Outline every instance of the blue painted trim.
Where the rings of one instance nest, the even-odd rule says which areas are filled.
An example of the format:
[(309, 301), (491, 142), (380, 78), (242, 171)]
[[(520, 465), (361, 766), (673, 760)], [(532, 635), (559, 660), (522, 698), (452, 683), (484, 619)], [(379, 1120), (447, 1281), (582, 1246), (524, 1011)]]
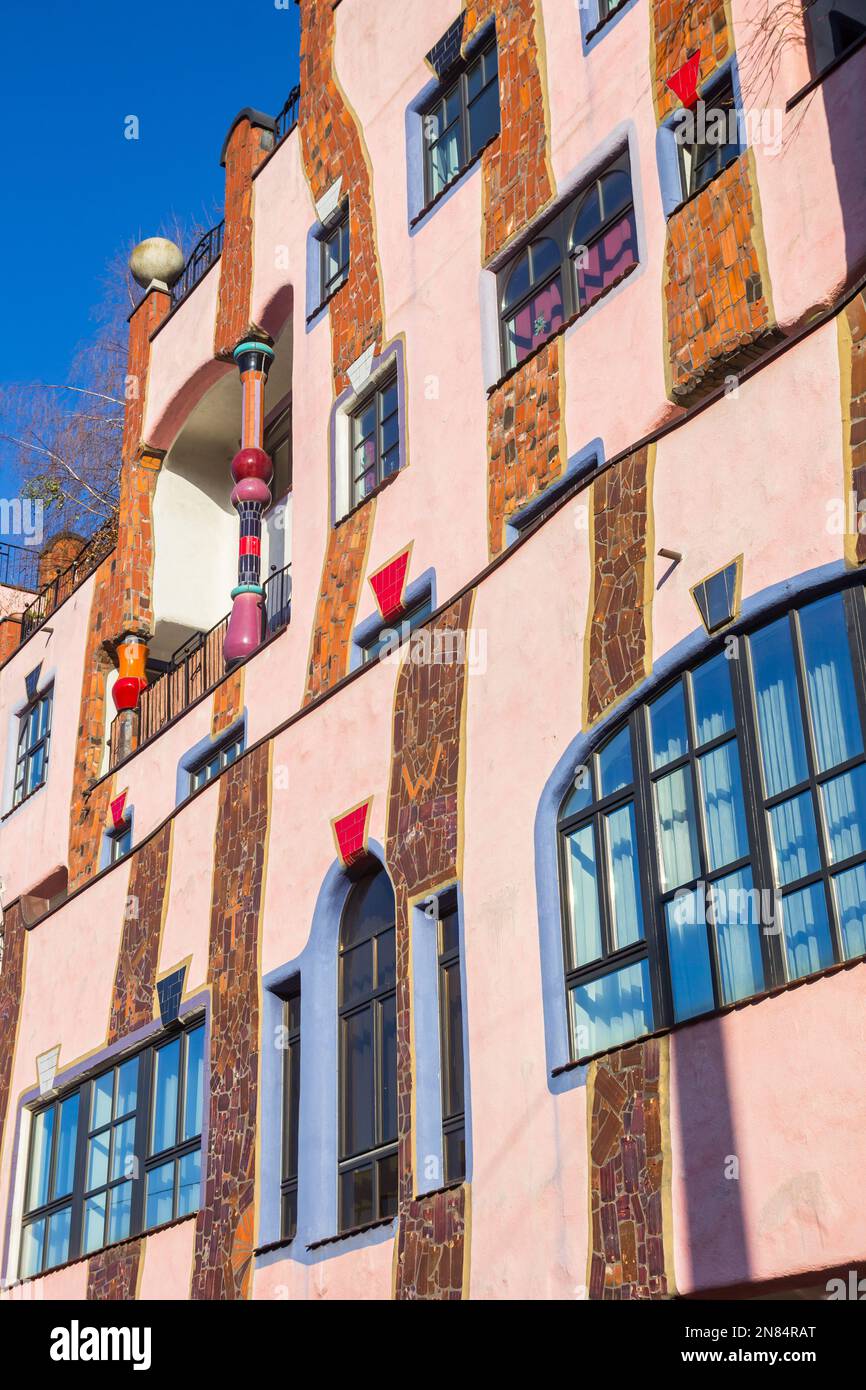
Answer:
[[(364, 650), (376, 640), (384, 628), (399, 624), (399, 619), (384, 621), (380, 613), (377, 611), (356, 623), (353, 631), (350, 652), (350, 670), (354, 670), (363, 664)], [(429, 568), (414, 581), (406, 586), (404, 604), (407, 609), (414, 607), (429, 596), (434, 611), (436, 607), (436, 577), (434, 568)]]
[[(558, 761), (541, 794), (535, 818), (534, 838), (545, 1049), (549, 1091), (556, 1095), (583, 1085), (587, 1067), (577, 1067), (554, 1077), (552, 1071), (570, 1061), (569, 1038), (564, 973), (557, 823), (562, 801), (578, 767), (586, 764), (595, 746), (638, 705), (650, 698), (655, 690), (676, 675), (696, 663), (719, 635), (710, 636), (701, 624), (655, 663), (652, 674), (589, 732), (579, 731)], [(846, 577), (850, 573), (841, 559), (771, 586), (743, 602), (739, 619), (725, 631), (733, 635), (782, 604), (799, 602), (813, 590)]]
[[(680, 106), (670, 113), (656, 132), (656, 155), (664, 215), (667, 219), (683, 202), (686, 196), (683, 187), (678, 143), (676, 137), (676, 128), (684, 117), (684, 108)], [(730, 76), (738, 120), (738, 131), (741, 153), (748, 147), (747, 126), (742, 100), (742, 92), (736, 55), (732, 55), (718, 67), (700, 89), (699, 96), (706, 103), (711, 102), (714, 92)]]
[[(113, 839), (117, 838), (118, 833), (112, 826), (106, 828), (103, 832), (100, 850), (100, 858), (99, 867), (100, 871), (109, 867), (111, 843)], [(124, 808), (124, 830), (128, 824), (131, 836), (130, 845), (130, 854), (134, 846), (134, 807), (127, 804)], [(118, 859), (118, 863), (123, 861)]]
[[(308, 1252), (307, 1245), (331, 1237), (338, 1233), (338, 951), (341, 916), (353, 883), (336, 859), (326, 874), (315, 905), (309, 936), (303, 950), (291, 961), (269, 972), (263, 979), (262, 1002), (260, 1190), (258, 1245), (266, 1245), (280, 1239), (280, 1203), (282, 1100), (282, 1051), (271, 1044), (282, 1024), (282, 1001), (278, 992), (295, 976), (301, 976), (301, 1062), (297, 1233), (292, 1243), (256, 1258), (260, 1268), (287, 1258), (305, 1265), (320, 1263), (352, 1250), (375, 1245), (393, 1237), (393, 1223)], [(384, 849), (372, 839), (367, 848), (384, 867)]]
[(579, 10), (582, 48), (584, 56), (593, 51), (600, 42), (617, 27), (622, 18), (634, 8), (636, 0), (631, 0), (615, 15), (607, 21), (600, 31), (587, 40), (587, 35), (598, 26), (600, 19), (600, 11), (598, 0), (579, 0)]
[(553, 483), (549, 485), (513, 514), (506, 524), (506, 546), (513, 544), (538, 515), (557, 500), (573, 483), (577, 477), (590, 472), (604, 462), (604, 446), (601, 438), (596, 438), (568, 458), (565, 473)]
[(180, 805), (191, 793), (191, 773), (198, 764), (205, 760), (208, 754), (225, 743), (232, 742), (242, 732), (245, 746), (247, 739), (247, 710), (245, 706), (241, 716), (216, 738), (207, 735), (190, 748), (179, 760), (176, 775), (176, 805)]

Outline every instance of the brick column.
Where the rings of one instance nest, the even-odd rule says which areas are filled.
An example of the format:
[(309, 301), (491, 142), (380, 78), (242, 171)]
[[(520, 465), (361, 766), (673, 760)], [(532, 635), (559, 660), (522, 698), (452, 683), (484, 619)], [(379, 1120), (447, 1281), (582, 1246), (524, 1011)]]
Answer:
[(219, 293), (214, 342), (214, 353), (216, 357), (230, 360), (236, 344), (249, 333), (253, 326), (250, 321), (253, 269), (253, 174), (273, 147), (275, 124), (273, 118), (247, 109), (236, 118), (225, 141), (221, 161), (225, 169), (225, 221), (219, 275)]

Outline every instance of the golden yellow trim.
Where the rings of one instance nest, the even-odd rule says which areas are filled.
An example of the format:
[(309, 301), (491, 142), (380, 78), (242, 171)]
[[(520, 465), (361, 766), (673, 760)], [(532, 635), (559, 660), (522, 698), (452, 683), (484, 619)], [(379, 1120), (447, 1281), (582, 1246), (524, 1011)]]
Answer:
[(677, 1293), (675, 1273), (674, 1246), (674, 1228), (672, 1194), (672, 1169), (673, 1165), (670, 1129), (670, 1110), (671, 1106), (670, 1083), (670, 1034), (659, 1038), (660, 1069), (659, 1074), (659, 1105), (662, 1152), (662, 1180), (661, 1184), (663, 1252), (668, 1295), (672, 1297)]
[(596, 489), (599, 481), (595, 479), (587, 490), (587, 536), (589, 568), (589, 583), (586, 624), (584, 632), (582, 710), (582, 723), (585, 729), (590, 726), (589, 713), (589, 699), (592, 661), (591, 650), (591, 636), (594, 623), (594, 615), (596, 592), (595, 523)]
[(598, 1062), (594, 1060), (588, 1063), (585, 1080), (586, 1118), (586, 1143), (587, 1161), (586, 1184), (588, 1207), (587, 1250), (586, 1269), (586, 1282), (587, 1300), (590, 1296), (593, 1251), (592, 1171), (593, 1166), (592, 1153), (592, 1131), (595, 1090)]
[(461, 1301), (469, 1300), (470, 1294), (471, 1258), (471, 1236), (472, 1218), (471, 1183), (465, 1182), (463, 1186), (464, 1198), (464, 1225), (463, 1258)]
[(456, 792), (457, 796), (457, 841), (455, 857), (456, 878), (462, 881), (463, 873), (465, 838), (465, 791), (467, 778), (468, 728), (468, 710), (469, 676), (468, 654), (469, 634), (472, 629), (477, 591), (474, 587), (470, 593), (470, 599), (467, 612), (464, 633), (464, 661), (463, 688), (458, 723), (458, 768)]
[[(855, 499), (853, 450), (851, 445), (853, 360), (854, 348), (852, 331), (847, 307), (836, 315), (840, 385), (840, 403), (842, 434), (842, 466), (844, 523), (843, 550), (845, 564), (850, 568), (859, 568), (860, 562), (857, 555), (859, 513), (855, 506), (852, 517), (849, 510), (850, 500)], [(848, 529), (853, 520), (854, 530)]]
[(644, 653), (644, 678), (650, 677), (653, 667), (653, 607), (655, 592), (655, 541), (654, 488), (657, 452), (657, 442), (653, 442), (646, 447), (645, 489), (646, 493), (646, 527), (644, 541), (644, 588), (643, 603), (645, 636)]
[[(752, 208), (752, 239), (758, 261), (761, 278), (762, 296), (767, 306), (767, 331), (778, 325), (774, 307), (769, 269), (769, 262), (763, 224), (763, 218), (754, 150), (750, 145), (746, 152)], [(727, 12), (727, 1), (725, 7)]]
[[(262, 1140), (262, 1058), (265, 1041), (262, 1029), (263, 1015), (263, 972), (262, 965), (265, 906), (269, 861), (273, 800), (273, 759), (274, 739), (269, 739), (266, 745), (267, 751), (266, 786), (267, 809), (260, 885), (259, 906), (256, 936), (256, 982), (258, 1019), (257, 1056), (257, 1092), (253, 1179), (253, 1248), (255, 1248), (260, 1227)], [(255, 1256), (251, 1253), (249, 1276), (247, 1282), (247, 1299), (252, 1300), (256, 1271)]]

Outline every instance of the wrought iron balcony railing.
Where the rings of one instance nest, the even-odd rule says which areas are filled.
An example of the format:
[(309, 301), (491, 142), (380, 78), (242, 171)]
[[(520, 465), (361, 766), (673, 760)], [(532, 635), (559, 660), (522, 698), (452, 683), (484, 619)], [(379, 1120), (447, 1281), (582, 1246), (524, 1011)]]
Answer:
[[(195, 634), (174, 653), (169, 668), (141, 693), (138, 706), (138, 727), (135, 747), (140, 748), (155, 738), (197, 700), (214, 688), (227, 672), (222, 647), (229, 619), (227, 615), (208, 632)], [(263, 640), (267, 640), (289, 624), (291, 613), (291, 567), (287, 566), (270, 577), (264, 584), (265, 594), (262, 608)], [(109, 765), (112, 769), (120, 760), (120, 722), (116, 717), (111, 726), (109, 745)]]
[(112, 517), (103, 523), (86, 543), (74, 561), (39, 591), (36, 598), (23, 610), (20, 643), (28, 639), (113, 550), (117, 541), (117, 517)]
[(5, 541), (0, 541), (0, 585), (16, 589), (34, 592), (39, 588), (38, 578), (40, 551), (36, 548), (18, 546)]
[(176, 308), (191, 292), (222, 253), (224, 228), (226, 224), (222, 221), (202, 236), (185, 263), (183, 271), (171, 290), (172, 308)]
[(291, 132), (296, 126), (298, 121), (300, 88), (297, 84), (291, 91), (283, 107), (276, 118), (276, 124), (275, 147), (279, 145)]

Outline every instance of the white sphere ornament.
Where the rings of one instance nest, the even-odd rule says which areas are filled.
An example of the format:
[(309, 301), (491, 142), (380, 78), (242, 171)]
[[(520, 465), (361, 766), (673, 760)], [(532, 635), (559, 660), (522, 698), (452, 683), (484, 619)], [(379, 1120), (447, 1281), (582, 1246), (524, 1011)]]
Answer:
[(130, 257), (129, 264), (133, 277), (142, 288), (147, 288), (153, 281), (170, 286), (177, 280), (184, 268), (184, 257), (179, 247), (170, 240), (162, 237), (153, 237), (144, 240), (135, 247)]

